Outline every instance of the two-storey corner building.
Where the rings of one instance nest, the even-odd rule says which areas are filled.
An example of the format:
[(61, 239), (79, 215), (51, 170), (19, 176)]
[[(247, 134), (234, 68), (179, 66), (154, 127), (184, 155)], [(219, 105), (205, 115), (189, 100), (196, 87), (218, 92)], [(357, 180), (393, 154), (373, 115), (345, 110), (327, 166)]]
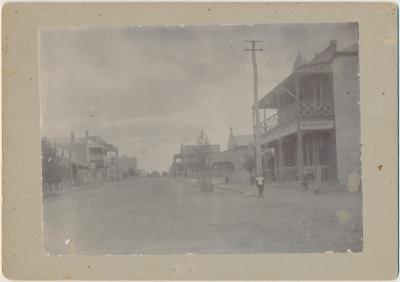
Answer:
[(319, 176), (322, 181), (337, 183), (342, 187), (346, 187), (350, 178), (355, 176), (359, 178), (361, 171), (360, 154), (360, 110), (358, 43), (338, 51), (336, 41), (332, 40), (327, 48), (317, 55), (309, 62), (299, 54), (293, 66), (292, 73), (259, 101), (259, 109), (276, 109), (275, 114), (266, 118), (256, 127), (261, 136), (263, 151), (273, 152), (272, 157), (265, 169), (269, 179), (273, 181), (302, 181), (304, 177), (311, 178)]
[(89, 136), (87, 131), (86, 136), (88, 146), (87, 150), (88, 154), (88, 159), (90, 163), (94, 164), (95, 170), (94, 176), (95, 182), (108, 181), (114, 181), (119, 179), (119, 171), (118, 150), (115, 146), (106, 142), (100, 137), (97, 135)]
[(64, 186), (89, 184), (93, 182), (93, 177), (94, 165), (89, 162), (88, 155), (88, 140), (85, 138), (76, 138), (74, 132), (71, 132), (70, 137), (57, 137), (49, 139), (54, 145), (62, 159), (64, 170), (64, 178), (62, 182)]

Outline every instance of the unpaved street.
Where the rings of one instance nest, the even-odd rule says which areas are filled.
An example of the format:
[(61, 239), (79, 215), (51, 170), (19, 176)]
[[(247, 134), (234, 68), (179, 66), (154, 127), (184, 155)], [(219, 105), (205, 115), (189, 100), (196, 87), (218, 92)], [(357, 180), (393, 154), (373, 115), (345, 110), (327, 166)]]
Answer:
[(291, 188), (274, 188), (266, 189), (264, 199), (257, 199), (252, 193), (242, 194), (216, 188), (213, 192), (202, 192), (196, 183), (166, 177), (152, 178), (131, 179), (119, 182), (76, 188), (58, 195), (48, 196), (43, 198), (44, 220), (44, 247), (49, 254), (154, 254), (219, 253), (282, 253), (340, 251), (360, 251), (362, 247), (361, 193), (323, 193), (316, 195), (312, 193)]

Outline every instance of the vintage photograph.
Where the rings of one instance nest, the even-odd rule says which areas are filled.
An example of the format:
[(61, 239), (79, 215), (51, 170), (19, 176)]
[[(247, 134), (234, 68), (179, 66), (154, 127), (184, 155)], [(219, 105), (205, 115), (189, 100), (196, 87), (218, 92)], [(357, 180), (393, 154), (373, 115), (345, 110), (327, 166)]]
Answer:
[(297, 253), (354, 253), (363, 251), (363, 239), (359, 64), (357, 23), (300, 23), (296, 24), (141, 26), (39, 28), (39, 88), (41, 117), (43, 248), (45, 255), (155, 255)]

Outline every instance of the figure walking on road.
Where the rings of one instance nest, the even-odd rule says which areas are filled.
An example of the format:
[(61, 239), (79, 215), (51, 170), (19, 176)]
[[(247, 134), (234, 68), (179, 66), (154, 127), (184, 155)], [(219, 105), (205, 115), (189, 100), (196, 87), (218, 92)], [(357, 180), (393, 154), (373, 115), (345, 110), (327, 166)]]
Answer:
[(264, 190), (264, 177), (260, 175), (256, 178), (256, 184), (259, 192), (258, 197), (259, 198), (264, 198), (263, 192)]

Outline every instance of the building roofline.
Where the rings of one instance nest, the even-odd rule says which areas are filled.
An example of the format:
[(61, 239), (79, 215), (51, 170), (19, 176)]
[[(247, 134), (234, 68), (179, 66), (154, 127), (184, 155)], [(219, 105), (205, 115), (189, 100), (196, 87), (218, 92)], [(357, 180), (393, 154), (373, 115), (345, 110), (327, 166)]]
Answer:
[[(322, 65), (331, 63), (334, 57), (339, 56), (358, 56), (358, 42), (352, 44), (340, 50), (336, 50), (336, 40), (331, 40), (328, 45), (323, 51), (319, 53), (309, 62), (305, 64), (300, 65), (295, 69), (283, 80), (279, 83), (271, 90), (261, 98), (258, 102), (261, 109), (266, 109), (270, 108), (271, 109), (276, 108), (276, 102), (272, 101), (268, 102), (268, 100), (274, 99), (277, 91), (285, 84), (292, 79), (297, 70), (301, 70), (302, 68), (306, 68), (310, 66)], [(321, 60), (322, 56), (327, 56), (327, 58)]]

